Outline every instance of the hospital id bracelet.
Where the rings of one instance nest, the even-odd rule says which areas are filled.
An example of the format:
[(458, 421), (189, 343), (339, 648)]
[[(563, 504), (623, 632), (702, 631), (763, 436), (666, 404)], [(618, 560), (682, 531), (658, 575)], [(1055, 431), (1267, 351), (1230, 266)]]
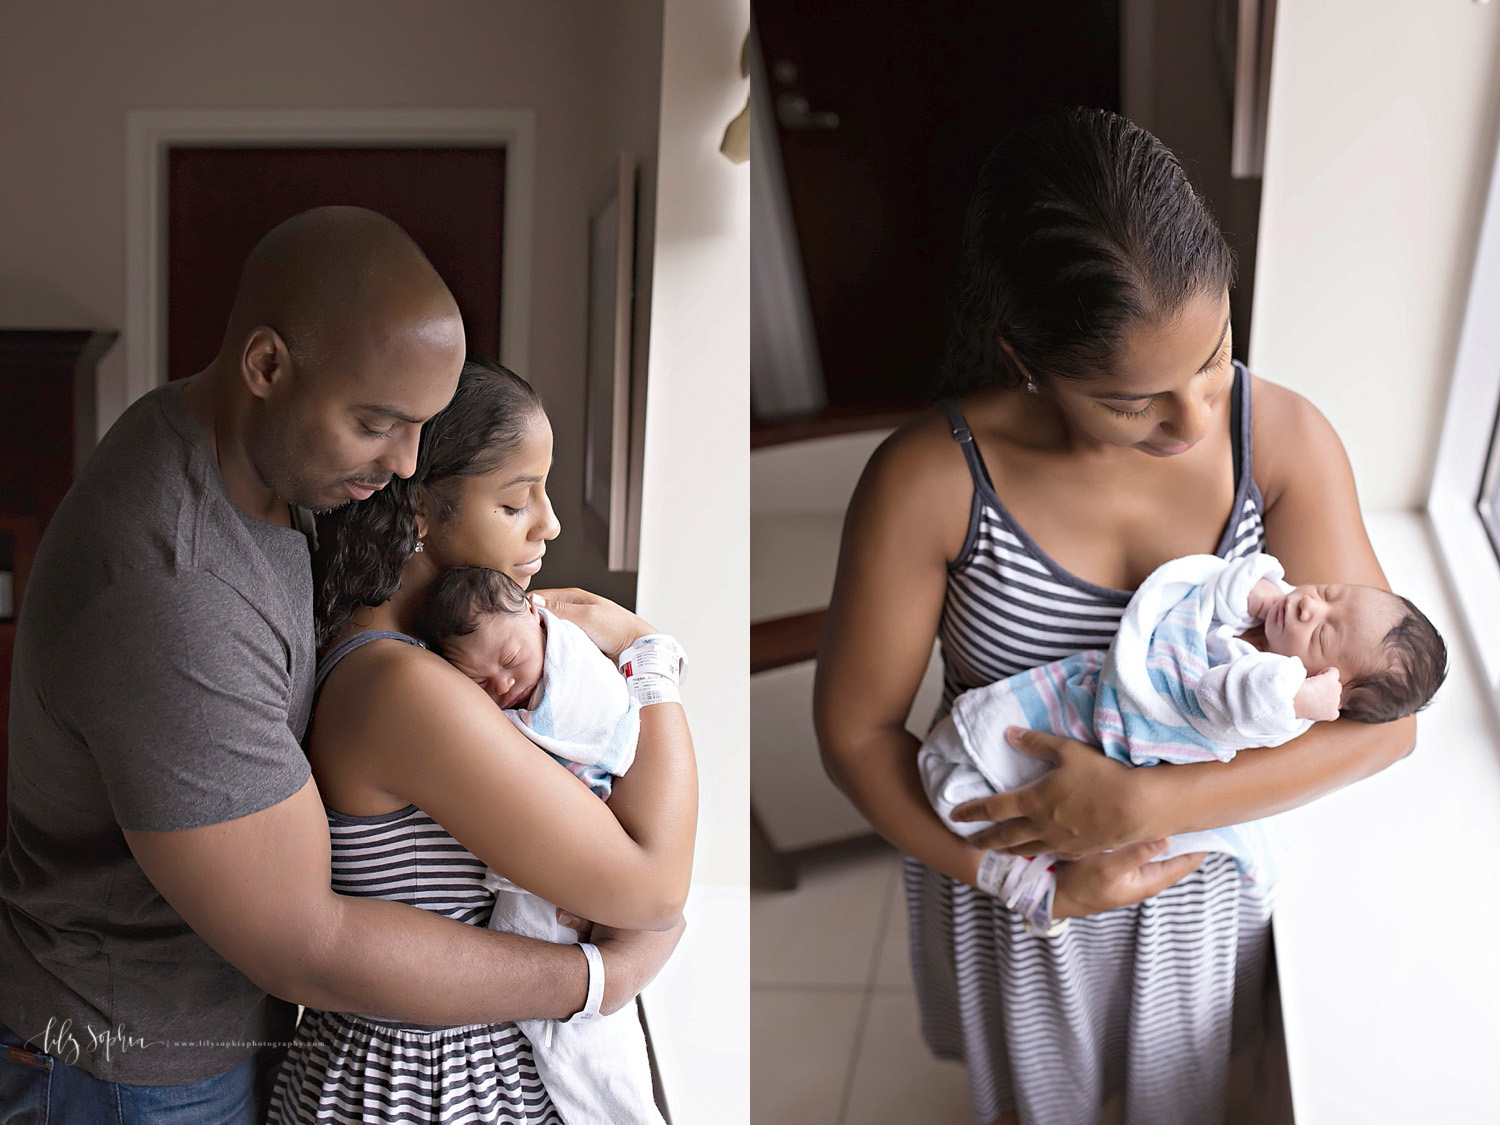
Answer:
[(588, 979), (586, 999), (582, 1009), (563, 1022), (570, 1024), (581, 1023), (591, 1023), (602, 1018), (601, 1008), (605, 984), (605, 975), (602, 957), (595, 944), (580, 941), (577, 945), (585, 955), (588, 967)]
[(1033, 935), (1050, 938), (1059, 936), (1067, 930), (1070, 919), (1065, 918), (1058, 920), (1053, 919), (1051, 913), (1056, 889), (1055, 884), (1045, 892), (1035, 916), (1027, 919), (1027, 928)]
[(651, 634), (634, 640), (621, 654), (617, 662), (620, 669), (627, 678), (640, 674), (651, 674), (666, 677), (675, 685), (679, 682), (687, 662), (685, 653), (674, 637), (662, 634)]
[(1028, 932), (1034, 936), (1052, 938), (1066, 931), (1068, 919), (1054, 920), (1051, 914), (1056, 888), (1056, 884), (1051, 857), (1039, 856), (1027, 861), (1022, 877), (1006, 890), (1009, 895), (1005, 905), (1020, 915)]
[(681, 703), (680, 691), (676, 681), (665, 676), (656, 674), (635, 674), (627, 677), (626, 682), (630, 698), (641, 707), (659, 703)]
[(980, 890), (1000, 900), (1007, 909), (1020, 915), (1028, 932), (1036, 936), (1053, 937), (1060, 935), (1067, 927), (1067, 919), (1054, 921), (1050, 915), (1056, 885), (1049, 857), (1018, 857), (995, 851), (987, 851), (981, 860), (976, 882)]
[(976, 879), (977, 888), (993, 897), (1000, 898), (1002, 888), (1006, 875), (1016, 863), (1016, 857), (998, 851), (987, 850), (981, 858)]

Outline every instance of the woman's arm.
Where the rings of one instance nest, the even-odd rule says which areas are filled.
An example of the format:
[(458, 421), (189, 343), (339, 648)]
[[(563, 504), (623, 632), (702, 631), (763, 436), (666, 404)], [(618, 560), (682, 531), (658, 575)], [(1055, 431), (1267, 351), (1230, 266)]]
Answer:
[(419, 806), (475, 855), (505, 877), (576, 915), (620, 929), (664, 929), (675, 925), (688, 892), (696, 817), (696, 779), (691, 741), (681, 706), (671, 702), (643, 707), (636, 759), (607, 804), (520, 733), (477, 685), (435, 655), (405, 646), (390, 646), (362, 663), (360, 679), (332, 677), (324, 692), (357, 691), (360, 706), (326, 698), (352, 725), (338, 736), (342, 746), (359, 748), (362, 770), (375, 788)]
[[(1018, 743), (1028, 752), (1057, 760), (1060, 766), (1032, 786), (985, 800), (981, 818), (1006, 821), (976, 837), (976, 842), (1020, 854), (1054, 851), (1080, 856), (1146, 839), (1238, 823), (1292, 808), (1384, 769), (1410, 752), (1415, 739), (1415, 719), (1408, 718), (1376, 726), (1345, 720), (1317, 724), (1303, 736), (1281, 746), (1242, 752), (1232, 761), (1136, 770), (1102, 767), (1097, 751), (1033, 731)], [(1295, 393), (1257, 379), (1254, 385), (1254, 476), (1262, 490), (1268, 552), (1281, 559), (1289, 582), (1338, 581), (1389, 588), (1365, 531), (1348, 457), (1331, 425), (1311, 404)]]
[(961, 549), (972, 486), (946, 432), (934, 420), (916, 423), (886, 440), (865, 469), (846, 516), (838, 567), (818, 659), (813, 712), (823, 761), (829, 776), (881, 834), (903, 851), (950, 877), (973, 884), (982, 853), (946, 829), (928, 802), (915, 765), (920, 742), (904, 726), (933, 648), (944, 597), (947, 561)]

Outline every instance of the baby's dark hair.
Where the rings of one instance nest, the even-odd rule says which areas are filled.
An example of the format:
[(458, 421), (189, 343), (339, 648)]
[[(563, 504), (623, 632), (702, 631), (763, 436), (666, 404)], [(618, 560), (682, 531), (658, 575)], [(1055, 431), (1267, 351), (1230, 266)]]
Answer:
[(473, 633), (483, 616), (496, 613), (511, 615), (522, 614), (528, 611), (528, 595), (516, 582), (503, 572), (484, 567), (460, 566), (445, 571), (435, 580), (416, 622), (417, 635), (437, 647), (447, 640)]
[(1447, 650), (1444, 640), (1427, 617), (1407, 598), (1397, 596), (1405, 608), (1404, 616), (1383, 638), (1383, 650), (1391, 658), (1391, 667), (1381, 672), (1357, 676), (1346, 684), (1342, 693), (1341, 715), (1364, 723), (1385, 723), (1414, 713), (1426, 707), (1447, 675)]

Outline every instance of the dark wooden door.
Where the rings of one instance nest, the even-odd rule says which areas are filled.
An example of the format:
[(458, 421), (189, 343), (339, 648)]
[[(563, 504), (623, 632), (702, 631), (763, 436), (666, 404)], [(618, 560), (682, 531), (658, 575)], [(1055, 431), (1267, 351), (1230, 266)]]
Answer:
[(831, 411), (898, 407), (925, 402), (941, 359), (964, 210), (983, 157), (1008, 130), (1041, 113), (1073, 104), (1118, 109), (1120, 96), (1118, 0), (1062, 0), (1052, 3), (952, 0), (915, 4), (905, 0), (754, 0), (753, 9), (773, 104), (781, 98), (778, 131)]
[(219, 350), (242, 264), (257, 241), (280, 221), (312, 207), (337, 203), (367, 207), (393, 219), (415, 239), (451, 288), (462, 312), (470, 349), (499, 357), (505, 156), (504, 148), (442, 148), (182, 147), (168, 151), (168, 372), (171, 379), (186, 377), (205, 367)]

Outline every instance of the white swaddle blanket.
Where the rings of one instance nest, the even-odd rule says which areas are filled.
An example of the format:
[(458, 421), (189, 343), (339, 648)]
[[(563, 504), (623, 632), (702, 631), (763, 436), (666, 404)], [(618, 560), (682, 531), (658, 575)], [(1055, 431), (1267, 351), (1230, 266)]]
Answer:
[(621, 673), (579, 627), (543, 608), (539, 611), (547, 633), (542, 677), (526, 708), (509, 709), (505, 713), (524, 734), (569, 767), (582, 777), (585, 770), (598, 774), (624, 775), (634, 760), (639, 730), (639, 704), (632, 699)]
[[(531, 1042), (538, 1075), (565, 1123), (608, 1123), (612, 1125), (666, 1125), (654, 1099), (647, 1044), (635, 1002), (617, 1012), (586, 1023), (575, 1024), (553, 1020), (520, 1020), (516, 1024)], [(579, 936), (556, 921), (556, 907), (539, 897), (509, 884), (497, 893), (495, 911), (488, 928), (561, 943), (574, 943)]]
[(1286, 588), (1280, 561), (1264, 553), (1227, 561), (1212, 555), (1192, 555), (1170, 561), (1154, 571), (1133, 595), (1101, 671), (1094, 726), (1098, 742), (1109, 756), (1138, 765), (1231, 759), (1241, 748), (1279, 745), (1305, 732), (1312, 724), (1294, 714), (1294, 696), (1308, 675), (1300, 659), (1259, 650), (1238, 635), (1258, 623), (1248, 610), (1249, 591), (1263, 578)]

